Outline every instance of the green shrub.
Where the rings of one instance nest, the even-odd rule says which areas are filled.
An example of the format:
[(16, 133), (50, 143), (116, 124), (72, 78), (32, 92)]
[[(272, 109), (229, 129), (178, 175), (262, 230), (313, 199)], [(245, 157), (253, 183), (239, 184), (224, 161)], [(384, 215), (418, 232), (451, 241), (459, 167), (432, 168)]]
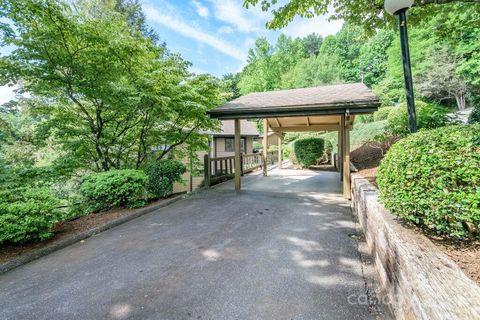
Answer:
[(278, 150), (278, 145), (272, 145), (268, 148), (268, 152), (277, 152)]
[(308, 167), (314, 164), (322, 157), (324, 149), (324, 140), (320, 138), (315, 138), (305, 138), (294, 141), (293, 146), (293, 152), (295, 156), (296, 161), (303, 167)]
[(395, 107), (380, 107), (373, 115), (373, 121), (376, 121), (387, 120), (388, 117), (390, 113), (394, 108)]
[(324, 149), (323, 153), (322, 160), (328, 162), (331, 160), (331, 156), (333, 151), (333, 146), (330, 140), (324, 140)]
[(0, 192), (0, 243), (7, 242), (15, 243), (20, 242), (43, 240), (52, 236), (52, 227), (61, 220), (62, 214), (58, 208), (60, 204), (60, 200), (54, 196), (51, 190), (45, 187), (35, 188), (28, 187), (26, 188), (13, 189)]
[(479, 100), (477, 105), (474, 108), (472, 112), (469, 117), (468, 122), (471, 124), (480, 122), (480, 99), (477, 100)]
[(259, 141), (254, 141), (253, 144), (253, 150), (258, 152), (259, 151), (263, 149), (263, 147), (262, 143), (258, 142)]
[(107, 210), (116, 207), (140, 207), (146, 203), (146, 188), (149, 179), (143, 171), (137, 170), (111, 170), (105, 172), (95, 173), (83, 179), (80, 187), (80, 191), (87, 201), (87, 210), (91, 212), (96, 212), (102, 210)]
[(174, 182), (178, 182), (182, 181), (181, 177), (187, 170), (185, 165), (175, 160), (169, 160), (164, 160), (154, 161), (148, 164), (144, 169), (149, 178), (149, 182), (147, 186), (149, 192), (156, 198), (165, 197), (171, 195), (173, 191), (173, 186)]
[(285, 145), (282, 145), (282, 149), (283, 157), (284, 159), (288, 159), (290, 157), (292, 149), (291, 151), (291, 145), (289, 144)]
[(378, 173), (377, 180), (381, 194), (380, 199), (393, 214), (439, 234), (457, 238), (474, 237), (479, 237), (480, 218), (480, 124), (465, 126), (451, 126), (430, 130), (421, 131), (397, 142), (391, 148), (381, 163)]
[(361, 115), (357, 115), (355, 119), (355, 123), (360, 123), (360, 124), (373, 122), (374, 121), (374, 117), (373, 114), (359, 114)]
[[(433, 129), (447, 125), (449, 119), (447, 113), (448, 113), (448, 109), (435, 104), (430, 104), (420, 101), (416, 101), (417, 129)], [(407, 107), (405, 103), (395, 108), (388, 114), (388, 130), (391, 135), (405, 136), (410, 133), (408, 123)]]

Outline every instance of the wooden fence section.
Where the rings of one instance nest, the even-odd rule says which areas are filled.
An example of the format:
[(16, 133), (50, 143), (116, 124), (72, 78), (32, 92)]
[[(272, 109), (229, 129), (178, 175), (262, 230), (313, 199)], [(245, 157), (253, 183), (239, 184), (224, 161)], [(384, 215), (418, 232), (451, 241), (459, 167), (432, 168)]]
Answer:
[(241, 160), (242, 158), (242, 174), (251, 172), (257, 169), (262, 167), (262, 155), (258, 153), (256, 154), (250, 154), (242, 155)]
[[(209, 186), (233, 178), (235, 171), (235, 156), (211, 158), (207, 153), (204, 157), (204, 185)], [(241, 155), (241, 160), (242, 164), (241, 169), (241, 174), (249, 173), (264, 166), (262, 154), (257, 153), (255, 154), (249, 154)], [(278, 152), (269, 152), (266, 161), (265, 165), (274, 165), (278, 160)]]

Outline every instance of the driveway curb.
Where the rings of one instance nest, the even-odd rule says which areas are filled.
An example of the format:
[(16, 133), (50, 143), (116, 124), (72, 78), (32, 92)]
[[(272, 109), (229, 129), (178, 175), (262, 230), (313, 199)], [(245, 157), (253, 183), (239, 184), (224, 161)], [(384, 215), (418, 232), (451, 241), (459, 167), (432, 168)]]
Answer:
[(190, 194), (182, 194), (166, 200), (156, 205), (147, 208), (137, 209), (135, 213), (108, 222), (104, 224), (82, 232), (74, 236), (57, 242), (45, 247), (34, 250), (26, 254), (0, 264), (0, 275), (20, 266), (59, 250), (107, 230), (130, 221), (144, 215), (152, 212), (186, 198), (195, 193), (194, 192)]

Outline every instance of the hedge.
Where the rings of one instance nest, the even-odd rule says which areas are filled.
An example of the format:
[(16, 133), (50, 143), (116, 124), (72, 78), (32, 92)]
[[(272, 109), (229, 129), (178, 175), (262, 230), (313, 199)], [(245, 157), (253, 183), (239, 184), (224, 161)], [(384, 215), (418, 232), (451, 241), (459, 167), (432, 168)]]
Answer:
[(295, 140), (293, 143), (293, 152), (295, 161), (303, 167), (308, 167), (315, 164), (323, 155), (324, 147), (325, 144), (324, 139), (312, 137)]
[(380, 198), (385, 206), (391, 213), (439, 235), (456, 238), (479, 238), (480, 223), (480, 124), (465, 126), (452, 126), (418, 132), (394, 144), (383, 160), (378, 171), (377, 180), (381, 193)]
[(61, 203), (51, 190), (45, 187), (36, 188), (31, 187), (12, 189), (0, 192), (0, 243), (7, 242), (13, 242), (11, 243), (43, 240), (52, 236), (52, 229), (55, 224), (61, 220), (62, 214), (58, 208)]
[[(449, 109), (435, 104), (430, 104), (420, 101), (416, 101), (417, 129), (433, 129), (447, 125), (449, 119), (447, 115)], [(405, 136), (410, 133), (409, 129), (407, 111), (407, 107), (405, 102), (397, 107), (393, 108), (388, 115), (388, 124), (387, 129), (391, 135), (401, 136)]]
[(84, 178), (80, 187), (80, 191), (86, 201), (86, 210), (89, 212), (95, 212), (103, 210), (107, 210), (116, 207), (126, 207), (133, 208), (142, 206), (146, 203), (147, 195), (146, 187), (149, 180), (147, 175), (142, 170), (111, 170), (105, 172), (95, 173)]
[(395, 108), (392, 107), (380, 107), (373, 115), (373, 121), (376, 121), (387, 120), (388, 117), (390, 112)]
[(160, 160), (151, 162), (145, 166), (144, 170), (149, 178), (149, 182), (147, 186), (149, 192), (153, 197), (158, 198), (165, 197), (173, 193), (173, 186), (174, 182), (181, 182), (181, 177), (187, 170), (185, 165), (175, 160), (167, 159), (169, 160)]

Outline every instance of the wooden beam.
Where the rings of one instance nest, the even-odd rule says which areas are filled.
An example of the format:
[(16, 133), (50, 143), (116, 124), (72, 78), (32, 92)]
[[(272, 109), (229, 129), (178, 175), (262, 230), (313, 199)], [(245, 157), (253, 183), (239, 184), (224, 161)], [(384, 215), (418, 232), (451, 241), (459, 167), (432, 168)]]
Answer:
[(343, 145), (344, 153), (343, 151), (344, 156), (343, 167), (343, 190), (344, 198), (350, 200), (351, 198), (351, 187), (350, 156), (350, 132), (348, 124), (348, 117), (343, 116), (344, 122), (345, 124), (343, 132)]
[(343, 171), (344, 157), (344, 139), (345, 121), (345, 117), (343, 116), (342, 115), (339, 129), (339, 165), (341, 180), (342, 182), (344, 179)]
[(279, 122), (278, 118), (274, 118), (276, 122), (278, 127), (282, 127), (281, 123)]
[(307, 126), (310, 126), (310, 122), (309, 117), (306, 117), (306, 122)]
[(234, 120), (235, 132), (234, 142), (235, 156), (235, 189), (238, 193), (241, 189), (241, 134), (240, 119), (236, 119)]
[(313, 124), (309, 126), (302, 125), (304, 126), (289, 126), (275, 127), (271, 127), (272, 132), (273, 131), (293, 132), (308, 131), (336, 131), (340, 128), (338, 124)]
[(262, 168), (263, 172), (263, 176), (267, 176), (267, 166), (268, 146), (268, 128), (269, 128), (267, 119), (264, 119), (264, 123), (263, 130), (264, 131), (263, 136), (263, 151), (262, 149), (263, 157), (263, 164)]
[(278, 136), (278, 169), (282, 169), (282, 165), (283, 159), (282, 146), (283, 138), (281, 133), (279, 133)]

